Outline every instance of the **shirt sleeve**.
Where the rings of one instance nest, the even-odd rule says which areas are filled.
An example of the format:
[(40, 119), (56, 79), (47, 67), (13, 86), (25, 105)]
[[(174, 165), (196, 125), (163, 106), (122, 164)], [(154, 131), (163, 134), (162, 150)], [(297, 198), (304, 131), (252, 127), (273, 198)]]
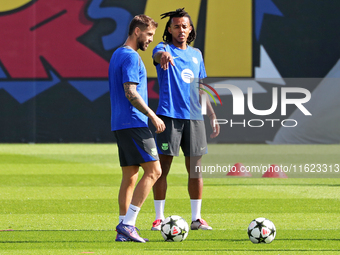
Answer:
[(154, 56), (156, 53), (161, 51), (163, 52), (167, 51), (165, 50), (166, 44), (165, 46), (164, 42), (160, 42), (153, 50), (152, 58), (154, 58)]
[(125, 60), (123, 61), (122, 68), (122, 74), (123, 80), (122, 78), (123, 84), (127, 82), (131, 82), (139, 84), (140, 83), (139, 76), (139, 58), (138, 54), (134, 54), (129, 54)]

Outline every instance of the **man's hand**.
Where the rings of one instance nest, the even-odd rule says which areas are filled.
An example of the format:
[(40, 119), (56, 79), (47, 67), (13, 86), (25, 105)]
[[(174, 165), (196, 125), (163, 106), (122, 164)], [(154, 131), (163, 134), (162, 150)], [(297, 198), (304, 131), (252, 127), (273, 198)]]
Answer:
[(160, 51), (155, 54), (154, 59), (155, 62), (160, 64), (160, 65), (163, 70), (167, 70), (169, 67), (169, 63), (173, 66), (175, 66), (174, 61), (170, 53), (168, 52), (164, 52)]
[(161, 67), (163, 70), (167, 70), (169, 67), (169, 63), (173, 66), (175, 66), (173, 59), (169, 52), (163, 52), (161, 56), (160, 63)]
[(214, 114), (212, 114), (208, 117), (210, 118), (210, 122), (213, 132), (212, 134), (211, 132), (210, 138), (214, 138), (218, 136), (220, 132), (220, 127), (217, 121), (215, 121), (216, 119), (216, 115)]
[(164, 123), (158, 116), (154, 114), (151, 118), (151, 115), (150, 118), (152, 122), (156, 129), (156, 133), (158, 134), (163, 132), (165, 129), (166, 128)]

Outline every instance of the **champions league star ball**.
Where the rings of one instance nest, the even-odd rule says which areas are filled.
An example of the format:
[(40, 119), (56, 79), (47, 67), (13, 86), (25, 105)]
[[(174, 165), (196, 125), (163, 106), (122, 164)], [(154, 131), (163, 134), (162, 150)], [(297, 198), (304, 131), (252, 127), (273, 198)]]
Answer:
[(185, 240), (188, 234), (189, 230), (189, 228), (188, 224), (182, 217), (173, 215), (168, 217), (162, 222), (161, 227), (161, 233), (165, 241), (170, 241), (179, 242)]
[(248, 234), (250, 241), (256, 244), (259, 243), (270, 243), (275, 239), (276, 233), (276, 229), (274, 223), (269, 220), (265, 218), (256, 218), (249, 224), (248, 229)]

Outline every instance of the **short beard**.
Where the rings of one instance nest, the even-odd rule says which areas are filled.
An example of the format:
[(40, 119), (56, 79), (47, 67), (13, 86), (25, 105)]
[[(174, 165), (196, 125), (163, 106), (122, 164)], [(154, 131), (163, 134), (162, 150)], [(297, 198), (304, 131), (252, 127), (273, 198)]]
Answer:
[(145, 45), (145, 43), (143, 41), (137, 40), (137, 51), (139, 49), (143, 51), (145, 51), (146, 50)]

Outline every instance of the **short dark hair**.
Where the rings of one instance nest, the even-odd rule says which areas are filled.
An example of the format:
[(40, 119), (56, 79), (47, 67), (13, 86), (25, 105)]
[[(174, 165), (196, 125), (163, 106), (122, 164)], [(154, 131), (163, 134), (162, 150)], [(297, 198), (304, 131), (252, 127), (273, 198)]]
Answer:
[(179, 8), (181, 9), (176, 9), (176, 11), (169, 12), (161, 14), (160, 16), (162, 16), (161, 19), (168, 17), (169, 17), (169, 19), (166, 25), (163, 35), (163, 41), (169, 43), (173, 42), (172, 41), (172, 35), (169, 33), (168, 28), (169, 27), (170, 27), (172, 20), (172, 18), (177, 17), (188, 17), (191, 25), (192, 29), (187, 39), (187, 43), (189, 44), (193, 41), (194, 41), (196, 37), (196, 32), (193, 23), (189, 14), (185, 11), (184, 12), (184, 8)]
[(129, 36), (132, 35), (136, 27), (138, 27), (143, 31), (149, 27), (157, 28), (158, 27), (158, 23), (156, 22), (150, 17), (143, 14), (141, 14), (135, 16), (130, 23), (129, 28)]

